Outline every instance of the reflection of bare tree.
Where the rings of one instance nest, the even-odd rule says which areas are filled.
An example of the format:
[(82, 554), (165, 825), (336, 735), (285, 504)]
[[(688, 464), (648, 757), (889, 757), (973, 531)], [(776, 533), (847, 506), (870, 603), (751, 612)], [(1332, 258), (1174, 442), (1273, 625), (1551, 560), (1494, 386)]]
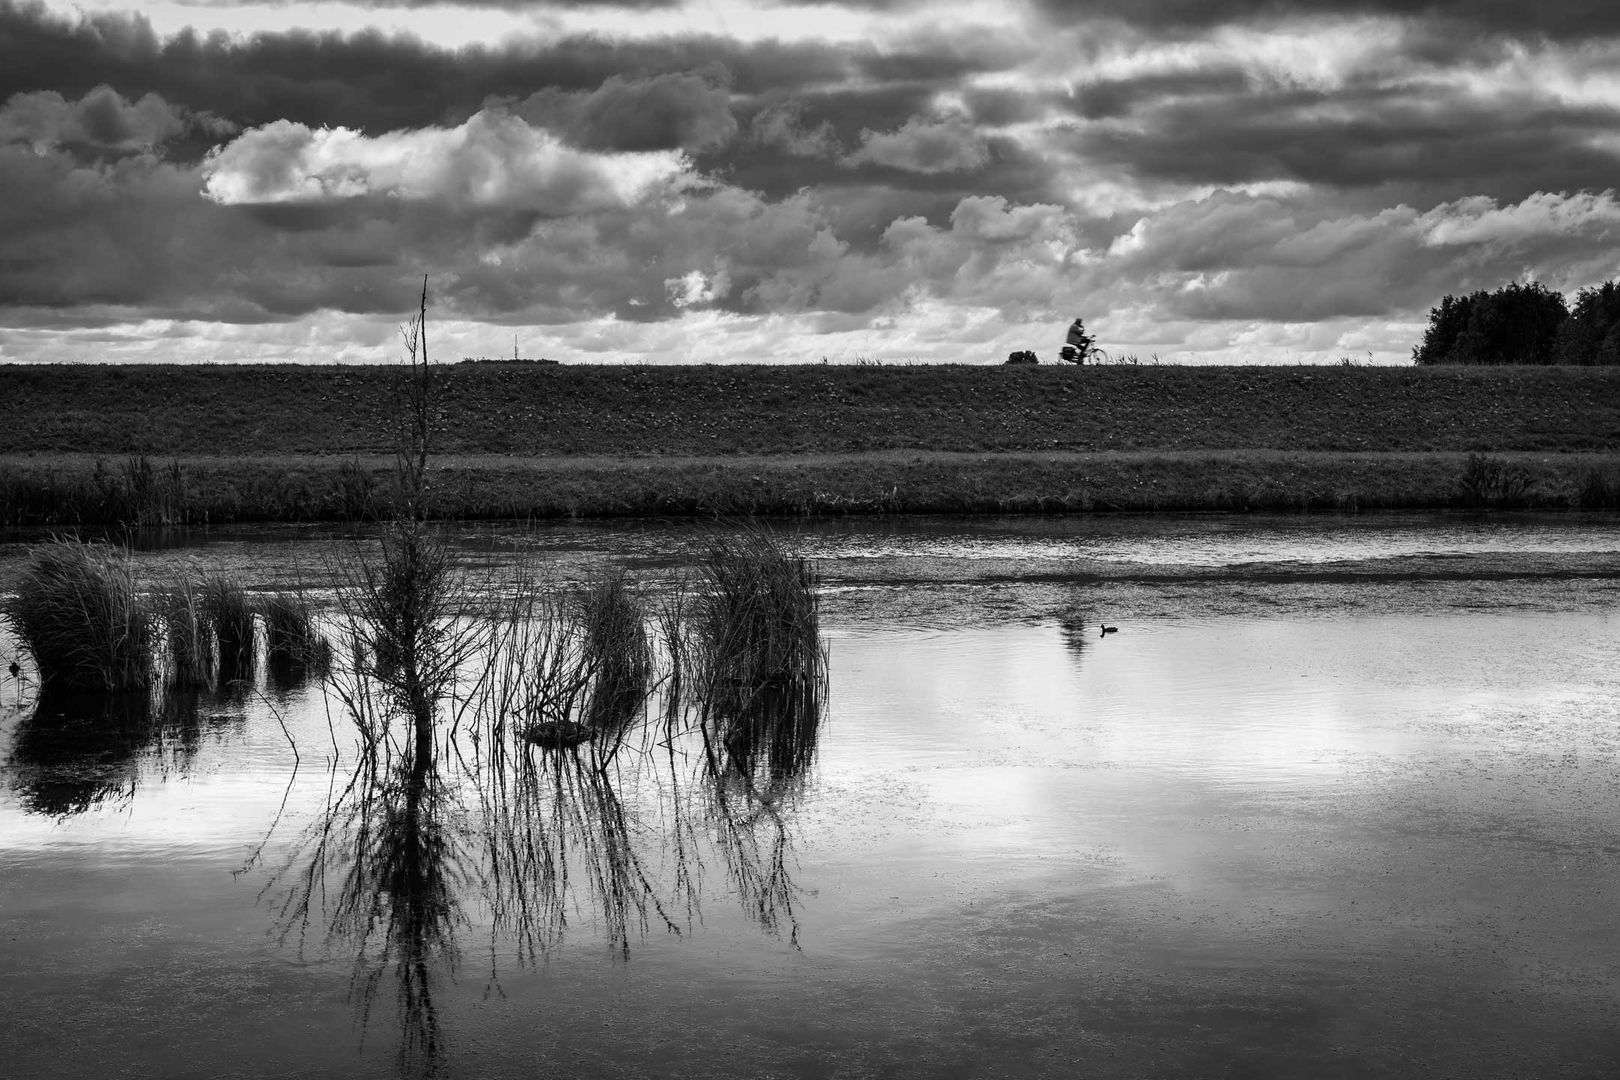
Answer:
[(325, 815), (308, 831), (266, 889), (279, 894), (278, 921), (283, 942), (296, 937), (302, 946), (317, 916), (324, 922), (326, 943), (354, 950), (351, 996), (363, 1029), (369, 1024), (377, 996), (391, 974), (394, 981), (400, 1034), (399, 1061), (404, 1074), (436, 1075), (442, 1069), (444, 1049), (433, 993), (442, 969), (455, 969), (457, 930), (467, 923), (462, 906), (478, 885), (476, 852), (432, 756), (407, 755), (396, 758), (364, 757), (344, 787), (331, 795)]
[(713, 743), (705, 740), (700, 791), (705, 800), (702, 814), (686, 816), (688, 821), (702, 824), (745, 910), (767, 932), (776, 935), (787, 929), (789, 940), (797, 946), (798, 924), (793, 905), (796, 890), (789, 869), (791, 839), (786, 811), (801, 790), (803, 773), (775, 776), (757, 785), (752, 776), (715, 752)]

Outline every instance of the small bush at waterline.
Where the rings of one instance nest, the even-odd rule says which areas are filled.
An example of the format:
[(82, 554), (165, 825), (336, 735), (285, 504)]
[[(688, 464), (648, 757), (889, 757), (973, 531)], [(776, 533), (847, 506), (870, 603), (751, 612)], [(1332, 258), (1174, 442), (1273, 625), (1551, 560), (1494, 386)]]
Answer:
[(128, 559), (107, 546), (60, 539), (34, 549), (17, 584), (17, 595), (4, 605), (20, 640), (33, 656), (42, 686), (72, 690), (113, 691), (147, 688), (153, 675), (153, 618), (138, 594)]
[(1534, 478), (1522, 466), (1476, 453), (1469, 456), (1459, 479), (1459, 485), (1462, 501), (1469, 507), (1515, 507), (1525, 505), (1529, 500)]

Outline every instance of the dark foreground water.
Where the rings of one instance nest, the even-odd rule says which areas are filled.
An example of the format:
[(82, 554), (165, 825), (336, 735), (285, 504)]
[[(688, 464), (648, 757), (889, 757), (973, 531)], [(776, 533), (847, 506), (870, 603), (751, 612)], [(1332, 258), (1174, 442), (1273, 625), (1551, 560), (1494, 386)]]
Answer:
[[(692, 738), (644, 731), (601, 772), (540, 760), (528, 775), (491, 780), (487, 747), (461, 737), (446, 750), (436, 798), (408, 806), (395, 785), (353, 790), (352, 733), (317, 684), (272, 679), (114, 722), (40, 707), (26, 682), (0, 678), (0, 1072), (12, 1076), (863, 1076), (1613, 1076), (1620, 1060), (1620, 525), (1611, 516), (1072, 520), (821, 525), (792, 538), (821, 568), (831, 696), (814, 766), (803, 780), (741, 800), (703, 780)], [(614, 560), (656, 593), (707, 543), (703, 529), (638, 526), (458, 531), (470, 567), (542, 562), (564, 580)], [(331, 586), (322, 573), (330, 542), (304, 531), (222, 534), (137, 556), (154, 578), (186, 561), (238, 570), (256, 587)], [(0, 548), (0, 586), (22, 554)]]

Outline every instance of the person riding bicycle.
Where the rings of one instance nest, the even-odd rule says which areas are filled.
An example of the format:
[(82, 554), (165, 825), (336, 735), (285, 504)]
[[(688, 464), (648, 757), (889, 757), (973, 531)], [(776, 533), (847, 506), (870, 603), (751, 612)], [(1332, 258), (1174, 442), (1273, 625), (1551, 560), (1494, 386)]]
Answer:
[(1086, 333), (1082, 319), (1077, 317), (1069, 327), (1065, 345), (1059, 354), (1062, 359), (1071, 363), (1084, 364), (1087, 358), (1094, 351), (1095, 337)]

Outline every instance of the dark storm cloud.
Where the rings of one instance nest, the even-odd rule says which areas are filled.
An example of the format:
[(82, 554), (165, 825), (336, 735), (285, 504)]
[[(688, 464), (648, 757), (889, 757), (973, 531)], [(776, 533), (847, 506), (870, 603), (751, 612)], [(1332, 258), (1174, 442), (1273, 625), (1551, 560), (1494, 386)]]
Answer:
[(0, 268), (0, 304), (61, 308), (90, 304), (135, 304), (163, 307), (207, 290), (206, 281), (239, 266), (234, 243), (261, 238), (197, 199), (197, 177), (145, 154), (86, 166), (64, 152), (45, 152), (14, 145), (0, 147), (0, 234), (6, 237)]
[(753, 94), (845, 79), (860, 56), (825, 44), (741, 43), (711, 36), (619, 41), (589, 36), (548, 42), (445, 50), (411, 37), (369, 31), (350, 34), (296, 30), (234, 39), (222, 33), (203, 35), (190, 30), (160, 39), (139, 14), (88, 14), (73, 18), (57, 16), (36, 5), (0, 0), (0, 101), (16, 93), (51, 89), (75, 99), (103, 82), (134, 98), (155, 92), (172, 104), (212, 112), (247, 128), (283, 118), (317, 126), (345, 126), (374, 131), (461, 122), (490, 97), (519, 100), (547, 87), (564, 92), (597, 91), (612, 76), (634, 81), (665, 74), (724, 70), (737, 93)]
[(718, 67), (705, 74), (664, 74), (637, 81), (613, 74), (593, 91), (569, 91), (551, 88), (535, 92), (513, 109), (526, 120), (557, 132), (575, 145), (588, 149), (640, 151), (679, 148), (695, 152), (724, 145), (737, 133), (738, 125), (730, 110), (729, 75)]
[(1234, 67), (1220, 69), (1153, 73), (1132, 78), (1108, 79), (1085, 82), (1076, 87), (1073, 99), (1066, 106), (1087, 120), (1111, 119), (1128, 116), (1145, 107), (1149, 108), (1169, 102), (1212, 96), (1227, 98), (1247, 93), (1250, 87), (1249, 75)]
[(1073, 107), (1078, 113), (1122, 121), (1086, 124), (1075, 136), (1075, 146), (1090, 159), (1125, 167), (1138, 175), (1200, 185), (1288, 180), (1343, 188), (1404, 184), (1431, 191), (1437, 199), (1483, 191), (1516, 200), (1536, 191), (1611, 186), (1620, 170), (1620, 155), (1602, 146), (1600, 137), (1620, 131), (1620, 109), (1572, 105), (1504, 91), (1485, 100), (1442, 85), (1359, 85), (1331, 91), (1273, 86), (1242, 88), (1224, 78), (1147, 79), (1079, 89)]
[[(369, 31), (350, 34), (297, 30), (235, 39), (222, 33), (202, 34), (189, 30), (160, 39), (139, 14), (82, 14), (74, 19), (49, 12), (42, 5), (0, 0), (0, 101), (16, 93), (51, 89), (74, 99), (103, 82), (134, 98), (155, 92), (174, 105), (211, 112), (247, 128), (283, 118), (315, 126), (346, 126), (372, 131), (461, 122), (490, 98), (522, 100), (537, 92), (596, 93), (614, 76), (631, 86), (664, 75), (723, 73), (733, 93), (747, 97), (790, 93), (807, 86), (835, 86), (855, 77), (868, 84), (917, 83), (940, 85), (971, 71), (995, 67), (994, 50), (962, 50), (924, 41), (911, 48), (848, 47), (826, 43), (742, 42), (709, 35), (640, 39), (582, 36), (553, 41), (445, 50), (412, 37)], [(861, 127), (888, 127), (888, 116), (867, 116), (842, 133), (847, 141), (857, 138)], [(615, 118), (611, 101), (596, 101), (597, 123), (583, 122), (600, 138), (603, 121)]]
[[(768, 94), (735, 105), (743, 133), (720, 154), (698, 157), (698, 166), (721, 174), (726, 181), (773, 198), (784, 198), (804, 188), (821, 193), (830, 201), (849, 202), (851, 211), (839, 215), (856, 223), (856, 237), (871, 237), (898, 214), (918, 213), (940, 222), (963, 196), (975, 194), (999, 195), (1016, 201), (1047, 201), (1054, 197), (1055, 166), (1042, 152), (1005, 137), (980, 131), (971, 101), (968, 115), (935, 112), (933, 103), (943, 87), (911, 82), (809, 90), (790, 95)], [(987, 106), (1028, 116), (1045, 111), (1044, 97), (1024, 93), (1022, 109), (1010, 104), (1011, 91), (981, 99)], [(880, 219), (868, 216), (878, 206), (893, 207), (897, 214)]]
[(874, 164), (906, 172), (929, 174), (977, 171), (990, 162), (990, 151), (986, 140), (966, 116), (949, 116), (936, 119), (910, 118), (896, 131), (862, 130), (861, 147), (845, 159), (845, 165)]
[(1144, 28), (1174, 31), (1198, 31), (1226, 24), (1294, 17), (1379, 15), (1450, 23), (1479, 33), (1570, 39), (1620, 33), (1620, 5), (1607, 0), (1364, 0), (1035, 0), (1036, 5), (1056, 22), (1076, 22), (1102, 18), (1119, 20)]
[(394, 310), (415, 273), (410, 252), (393, 233), (373, 245), (374, 259), (363, 258), (365, 222), (297, 234), (275, 228), (238, 209), (217, 207), (197, 198), (197, 176), (149, 157), (126, 158), (112, 164), (84, 167), (63, 154), (0, 147), (0, 233), (6, 236), (5, 255), (0, 260), (0, 305), (50, 310), (112, 304), (139, 309), (143, 316), (216, 319), (251, 324), (326, 309), (379, 312)]
[(649, 11), (680, 7), (684, 0), (546, 0), (543, 5), (534, 0), (348, 0), (359, 7), (378, 10), (423, 8), (430, 7), (466, 7), (478, 9), (494, 9), (518, 12), (528, 12), (542, 6), (553, 9), (600, 8), (619, 8), (630, 12)]
[(64, 146), (91, 154), (148, 151), (172, 141), (194, 127), (213, 137), (227, 135), (235, 128), (205, 113), (197, 115), (170, 105), (154, 93), (132, 102), (104, 84), (93, 89), (78, 101), (70, 101), (54, 91), (18, 93), (0, 105), (0, 142), (24, 143), (40, 151)]

